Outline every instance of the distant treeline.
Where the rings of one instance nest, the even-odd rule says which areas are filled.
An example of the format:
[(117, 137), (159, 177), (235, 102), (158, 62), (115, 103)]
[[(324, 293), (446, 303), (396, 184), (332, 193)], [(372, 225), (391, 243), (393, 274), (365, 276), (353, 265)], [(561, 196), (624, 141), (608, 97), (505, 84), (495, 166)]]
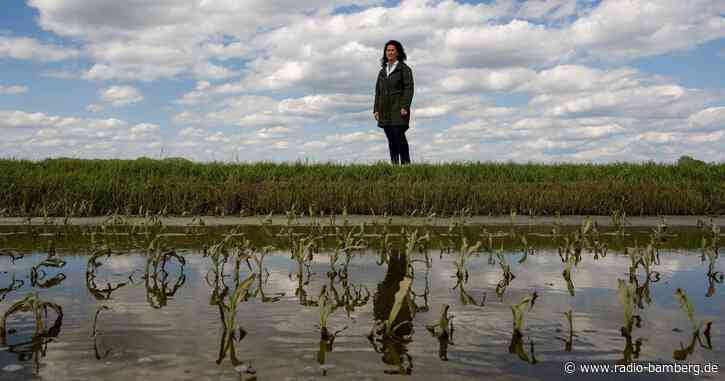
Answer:
[(183, 159), (90, 160), (70, 159), (50, 159), (42, 161), (0, 160), (0, 214), (7, 216), (94, 216), (112, 214), (164, 213), (170, 215), (225, 215), (282, 214), (294, 207), (298, 212), (341, 213), (344, 207), (351, 214), (427, 215), (433, 212), (442, 217), (464, 211), (473, 215), (527, 214), (544, 215), (606, 215), (618, 211), (629, 215), (692, 214), (722, 214), (725, 210), (725, 164), (709, 164), (683, 157), (677, 164), (640, 163), (588, 164), (551, 164), (476, 163), (420, 164), (399, 167), (383, 163), (369, 165), (359, 164), (258, 163), (244, 164), (218, 163), (196, 163)]

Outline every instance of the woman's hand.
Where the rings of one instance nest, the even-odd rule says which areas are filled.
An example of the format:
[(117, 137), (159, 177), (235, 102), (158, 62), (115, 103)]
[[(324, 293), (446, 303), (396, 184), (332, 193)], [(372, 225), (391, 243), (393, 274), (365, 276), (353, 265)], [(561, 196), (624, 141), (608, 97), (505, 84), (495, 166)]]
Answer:
[(379, 112), (374, 112), (374, 117), (376, 121), (379, 121)]
[(401, 108), (401, 112), (400, 110), (401, 116), (407, 116), (408, 112), (405, 108)]

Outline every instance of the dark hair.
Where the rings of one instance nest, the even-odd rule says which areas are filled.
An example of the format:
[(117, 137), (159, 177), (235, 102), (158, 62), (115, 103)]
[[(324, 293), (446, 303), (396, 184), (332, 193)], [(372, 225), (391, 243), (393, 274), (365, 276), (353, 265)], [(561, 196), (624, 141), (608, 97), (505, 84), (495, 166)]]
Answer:
[(397, 60), (403, 62), (407, 60), (407, 56), (403, 47), (401, 43), (395, 40), (389, 40), (384, 46), (383, 53), (381, 61), (381, 65), (384, 69), (387, 63), (387, 58), (385, 52), (388, 46), (391, 45), (395, 46), (398, 53)]

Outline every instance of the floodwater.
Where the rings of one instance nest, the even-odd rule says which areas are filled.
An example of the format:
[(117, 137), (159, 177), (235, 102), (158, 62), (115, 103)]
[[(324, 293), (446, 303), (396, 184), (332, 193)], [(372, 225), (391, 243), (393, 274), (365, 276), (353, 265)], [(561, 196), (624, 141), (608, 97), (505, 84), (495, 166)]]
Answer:
[[(725, 266), (702, 259), (700, 241), (708, 233), (693, 229), (676, 231), (661, 246), (649, 279), (641, 266), (630, 277), (630, 258), (623, 247), (646, 246), (648, 231), (622, 237), (604, 236), (598, 238), (609, 245), (605, 256), (584, 248), (579, 262), (571, 269), (571, 286), (562, 275), (565, 265), (557, 249), (564, 239), (534, 234), (551, 228), (519, 228), (512, 236), (492, 239), (502, 258), (482, 247), (469, 256), (459, 278), (456, 263), (462, 239), (445, 229), (429, 229), (430, 240), (407, 257), (401, 237), (391, 238), (390, 248), (382, 250), (380, 238), (360, 235), (346, 246), (368, 246), (334, 256), (335, 239), (344, 240), (351, 229), (328, 230), (315, 253), (292, 258), (289, 242), (315, 234), (308, 229), (297, 229), (293, 235), (285, 227), (239, 228), (227, 243), (250, 239), (248, 256), (212, 257), (211, 245), (222, 242), (226, 229), (178, 229), (183, 235), (167, 234), (156, 240), (154, 250), (149, 251), (150, 236), (140, 239), (94, 228), (34, 228), (5, 226), (0, 232), (0, 313), (6, 317), (0, 342), (0, 380), (221, 380), (392, 379), (441, 380), (480, 379), (544, 380), (569, 378), (564, 363), (585, 364), (664, 363), (725, 365), (725, 293), (720, 276)], [(639, 322), (624, 336), (625, 310), (617, 295), (619, 279), (632, 286)], [(414, 278), (390, 335), (373, 327), (390, 316), (401, 281), (407, 276)], [(721, 374), (632, 373), (615, 377), (643, 379), (723, 378)], [(515, 333), (511, 306), (535, 292), (534, 304), (526, 307), (520, 336)], [(450, 337), (426, 329), (440, 320), (443, 305), (448, 305), (453, 327)], [(674, 295), (680, 287), (692, 303), (698, 334)], [(37, 295), (39, 327), (32, 308), (10, 309), (28, 295)], [(463, 231), (469, 242), (486, 241), (477, 226)], [(325, 306), (331, 309), (326, 331), (320, 328), (320, 315)], [(516, 277), (503, 283), (502, 259)], [(521, 236), (526, 234), (532, 252), (524, 258)], [(608, 380), (614, 375), (583, 375), (577, 368), (575, 375)], [(111, 254), (91, 257), (92, 251), (110, 247)], [(572, 310), (572, 333), (564, 312)], [(705, 321), (712, 321), (707, 337), (704, 333)]]

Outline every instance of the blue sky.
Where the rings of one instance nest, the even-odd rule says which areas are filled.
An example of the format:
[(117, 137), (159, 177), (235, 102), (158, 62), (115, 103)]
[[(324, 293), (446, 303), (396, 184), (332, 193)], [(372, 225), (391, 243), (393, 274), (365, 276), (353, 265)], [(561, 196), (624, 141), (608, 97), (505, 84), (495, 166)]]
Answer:
[(372, 93), (384, 42), (394, 37), (405, 45), (417, 84), (409, 136), (414, 162), (479, 161), (555, 162), (672, 161), (685, 154), (709, 161), (725, 162), (725, 77), (721, 74), (725, 58), (725, 0), (659, 1), (630, 0), (444, 1), (250, 1), (241, 6), (230, 0), (97, 1), (69, 0), (5, 0), (0, 27), (0, 157), (40, 159), (48, 157), (119, 158), (180, 156), (195, 160), (374, 162), (388, 158), (385, 136), (372, 120)]

